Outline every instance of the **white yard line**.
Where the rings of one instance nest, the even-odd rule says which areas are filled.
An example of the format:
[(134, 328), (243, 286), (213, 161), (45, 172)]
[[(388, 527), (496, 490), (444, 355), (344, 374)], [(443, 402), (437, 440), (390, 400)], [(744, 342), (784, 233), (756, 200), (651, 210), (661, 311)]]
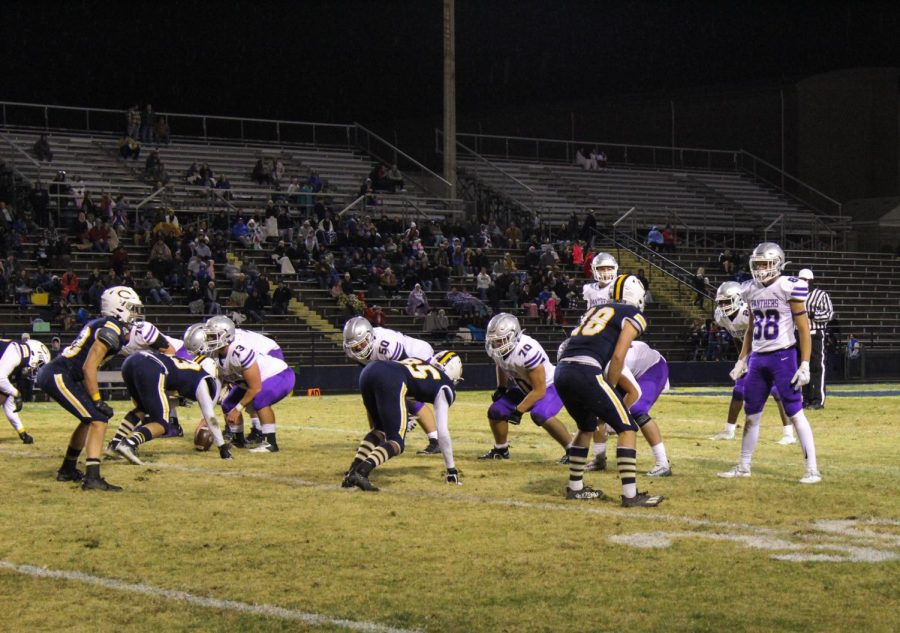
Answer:
[(56, 570), (0, 560), (0, 569), (43, 579), (63, 580), (98, 586), (109, 589), (139, 594), (212, 609), (231, 611), (269, 618), (298, 621), (315, 626), (336, 626), (350, 630), (371, 633), (418, 633), (417, 630), (396, 628), (369, 622), (343, 619), (266, 604), (252, 604), (229, 600), (223, 600), (141, 583), (131, 583), (111, 578), (106, 578), (75, 571)]

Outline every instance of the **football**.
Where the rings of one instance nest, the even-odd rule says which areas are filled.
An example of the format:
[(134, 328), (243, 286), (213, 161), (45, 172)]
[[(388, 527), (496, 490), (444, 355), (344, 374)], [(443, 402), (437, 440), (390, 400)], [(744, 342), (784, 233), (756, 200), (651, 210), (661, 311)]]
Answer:
[(205, 421), (205, 420), (199, 423), (194, 432), (194, 448), (198, 451), (208, 451), (214, 442), (214, 438)]

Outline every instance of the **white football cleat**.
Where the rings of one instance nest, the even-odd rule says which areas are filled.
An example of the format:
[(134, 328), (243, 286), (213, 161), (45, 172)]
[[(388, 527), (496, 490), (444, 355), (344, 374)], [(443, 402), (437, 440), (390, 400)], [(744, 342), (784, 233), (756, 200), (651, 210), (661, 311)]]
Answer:
[(672, 476), (672, 471), (670, 466), (663, 466), (657, 463), (648, 473), (647, 471), (647, 476), (652, 477), (667, 477)]
[(729, 440), (733, 440), (735, 436), (734, 432), (730, 433), (726, 431), (722, 431), (709, 439), (716, 441)]
[(726, 471), (719, 472), (717, 476), (721, 478), (747, 478), (751, 476), (750, 466), (746, 467), (739, 464)]
[(797, 443), (797, 440), (795, 436), (790, 436), (784, 435), (776, 443), (780, 445), (791, 445)]
[(812, 469), (808, 469), (804, 477), (800, 479), (800, 483), (807, 484), (815, 484), (821, 482), (822, 478), (818, 470)]
[(248, 453), (275, 453), (280, 451), (277, 445), (265, 441), (255, 448), (249, 450)]
[(120, 454), (133, 464), (140, 466), (145, 465), (136, 454), (132, 450), (130, 446), (125, 442), (120, 442), (116, 449), (118, 452)]

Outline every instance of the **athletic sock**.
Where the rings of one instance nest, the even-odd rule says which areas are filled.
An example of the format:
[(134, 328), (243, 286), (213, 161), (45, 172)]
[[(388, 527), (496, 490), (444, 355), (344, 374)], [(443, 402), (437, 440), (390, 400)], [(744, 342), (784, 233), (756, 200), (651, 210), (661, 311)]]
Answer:
[(736, 431), (736, 429), (737, 423), (730, 423), (726, 422), (724, 432), (730, 435), (734, 435)]
[(568, 488), (576, 492), (583, 489), (583, 475), (585, 468), (589, 451), (587, 447), (573, 446), (567, 448), (567, 455), (569, 458), (569, 473)]
[(259, 418), (257, 417), (252, 417), (251, 420), (251, 425), (252, 429), (254, 429), (258, 431), (264, 432), (265, 431), (261, 431), (261, 426), (262, 426)]
[(494, 444), (494, 448), (498, 451), (504, 451), (508, 450), (509, 446), (509, 442), (507, 440), (507, 442), (500, 444)]
[(796, 429), (797, 435), (807, 463), (807, 468), (811, 470), (817, 470), (817, 464), (816, 451), (813, 433), (810, 425), (802, 409), (798, 413), (791, 417), (793, 424)]
[(600, 455), (605, 455), (607, 450), (607, 442), (600, 443), (594, 443), (593, 450), (595, 456)]
[(651, 447), (652, 452), (656, 461), (656, 465), (664, 467), (669, 467), (669, 462), (663, 442), (661, 442)]
[(386, 441), (374, 449), (369, 455), (364, 462), (357, 467), (357, 472), (366, 477), (374, 469), (398, 454), (399, 453), (392, 442)]
[(787, 425), (783, 425), (783, 437), (789, 437), (793, 438), (795, 429), (793, 424), (789, 424)]
[(70, 446), (68, 446), (65, 457), (60, 470), (68, 472), (72, 472), (76, 470), (77, 462), (81, 452), (81, 449), (76, 449)]
[(636, 449), (617, 447), (616, 455), (618, 470), (624, 497), (631, 498), (635, 496), (637, 492), (636, 483)]
[(353, 469), (360, 463), (365, 460), (380, 442), (380, 436), (374, 431), (370, 431), (363, 439), (358, 447), (356, 455), (351, 469)]
[(266, 442), (271, 445), (277, 447), (276, 434), (276, 426), (273, 422), (273, 424), (262, 424), (260, 430), (264, 434)]
[(430, 440), (436, 440), (438, 439), (438, 435), (437, 431), (435, 431), (427, 433), (427, 438)]
[(135, 431), (125, 442), (133, 449), (136, 448), (142, 444), (153, 439), (152, 433), (144, 425)]
[(750, 468), (753, 453), (759, 437), (760, 429), (760, 421), (762, 416), (762, 412), (747, 415), (744, 430), (739, 465), (748, 469)]
[(100, 479), (100, 460), (97, 458), (87, 458), (86, 461), (86, 479), (93, 480)]
[(118, 427), (111, 443), (115, 447), (122, 441), (123, 441), (130, 436), (139, 422), (139, 420), (133, 412), (129, 412), (125, 417)]

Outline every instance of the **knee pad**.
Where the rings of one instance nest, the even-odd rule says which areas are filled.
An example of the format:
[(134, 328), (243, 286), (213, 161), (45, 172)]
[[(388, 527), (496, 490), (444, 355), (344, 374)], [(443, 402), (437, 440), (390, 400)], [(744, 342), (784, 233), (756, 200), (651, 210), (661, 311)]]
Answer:
[(652, 421), (652, 417), (647, 414), (641, 414), (634, 417), (635, 422), (640, 429), (649, 422)]
[(543, 426), (548, 419), (542, 415), (532, 412), (530, 415), (532, 421), (535, 425), (539, 427), (543, 427)]

